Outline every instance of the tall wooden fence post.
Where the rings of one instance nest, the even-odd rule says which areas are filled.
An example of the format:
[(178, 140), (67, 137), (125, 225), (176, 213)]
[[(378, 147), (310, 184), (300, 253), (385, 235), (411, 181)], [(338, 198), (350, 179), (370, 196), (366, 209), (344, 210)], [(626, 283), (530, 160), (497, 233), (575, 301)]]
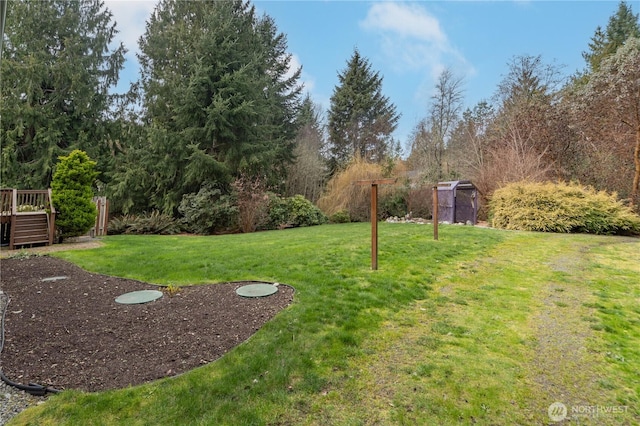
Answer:
[(374, 183), (371, 186), (371, 218), (372, 240), (371, 252), (372, 264), (372, 270), (378, 270), (378, 244), (377, 221), (377, 193), (378, 185)]
[(377, 206), (378, 184), (388, 184), (395, 183), (397, 179), (377, 179), (375, 180), (365, 180), (355, 182), (359, 185), (371, 185), (371, 258), (371, 265), (372, 270), (378, 270), (378, 243), (377, 220)]
[(438, 198), (438, 192), (437, 185), (433, 187), (433, 210), (432, 217), (434, 233), (434, 240), (438, 240), (438, 203), (439, 205)]

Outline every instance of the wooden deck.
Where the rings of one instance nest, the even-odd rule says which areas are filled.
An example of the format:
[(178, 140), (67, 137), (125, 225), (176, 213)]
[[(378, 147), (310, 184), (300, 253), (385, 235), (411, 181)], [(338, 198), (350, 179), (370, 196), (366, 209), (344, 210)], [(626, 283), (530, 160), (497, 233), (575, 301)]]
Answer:
[(7, 244), (10, 250), (18, 247), (38, 245), (42, 244), (52, 245), (54, 241), (55, 229), (55, 210), (51, 201), (51, 189), (45, 190), (31, 190), (1, 189), (0, 194), (0, 218), (2, 243)]

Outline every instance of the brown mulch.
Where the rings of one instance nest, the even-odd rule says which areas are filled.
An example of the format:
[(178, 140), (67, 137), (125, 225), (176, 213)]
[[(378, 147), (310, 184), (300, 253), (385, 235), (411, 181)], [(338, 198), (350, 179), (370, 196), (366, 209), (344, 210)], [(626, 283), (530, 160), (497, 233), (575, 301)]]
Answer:
[[(215, 360), (248, 338), (277, 313), (293, 301), (294, 289), (286, 285), (279, 285), (276, 293), (268, 297), (248, 298), (238, 296), (234, 290), (247, 282), (226, 283), (181, 287), (178, 293), (171, 295), (163, 288), (143, 282), (89, 273), (66, 261), (46, 256), (2, 259), (0, 263), (0, 289), (11, 298), (5, 314), (5, 341), (0, 357), (0, 369), (11, 381), (24, 384), (34, 383), (59, 389), (75, 389), (94, 391), (121, 388), (179, 374)], [(162, 298), (143, 304), (124, 305), (115, 302), (115, 298), (127, 292), (147, 289), (165, 290)], [(68, 277), (51, 281), (42, 280), (53, 277)]]

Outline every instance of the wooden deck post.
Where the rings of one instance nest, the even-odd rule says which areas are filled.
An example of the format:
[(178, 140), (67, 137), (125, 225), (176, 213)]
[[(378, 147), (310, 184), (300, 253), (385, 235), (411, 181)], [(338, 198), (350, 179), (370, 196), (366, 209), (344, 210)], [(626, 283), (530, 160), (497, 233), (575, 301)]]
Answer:
[(48, 245), (54, 245), (55, 227), (55, 223), (56, 213), (55, 208), (53, 204), (52, 197), (52, 189), (48, 187), (48, 200), (50, 211), (48, 214), (49, 219), (48, 221), (49, 229), (49, 233), (48, 237), (49, 237)]
[(371, 185), (371, 260), (372, 270), (378, 270), (378, 243), (377, 220), (377, 208), (378, 184), (388, 184), (395, 183), (397, 179), (376, 179), (374, 180), (367, 180), (357, 181), (357, 185)]
[(15, 237), (16, 220), (17, 214), (17, 189), (12, 189), (11, 215), (11, 219), (10, 238), (9, 249), (12, 250), (15, 248), (15, 243), (14, 245)]

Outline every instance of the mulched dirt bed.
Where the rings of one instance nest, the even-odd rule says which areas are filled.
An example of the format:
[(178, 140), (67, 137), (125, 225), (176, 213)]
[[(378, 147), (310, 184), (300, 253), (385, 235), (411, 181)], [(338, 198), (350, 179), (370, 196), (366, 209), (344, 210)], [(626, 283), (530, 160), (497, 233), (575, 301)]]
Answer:
[[(127, 292), (162, 288), (143, 282), (89, 273), (66, 261), (46, 256), (17, 259), (1, 259), (0, 264), (0, 289), (12, 298), (6, 311), (4, 348), (0, 354), (0, 368), (9, 379), (18, 383), (34, 383), (59, 389), (76, 389), (91, 391), (121, 388), (179, 374), (217, 359), (253, 334), (277, 313), (292, 302), (295, 289), (281, 284), (278, 292), (268, 297), (248, 298), (238, 296), (234, 290), (247, 283), (240, 282), (182, 287), (178, 293), (170, 296), (166, 291), (162, 298), (145, 304), (123, 305), (115, 302), (115, 298)], [(63, 276), (68, 278), (48, 281), (42, 279)]]

